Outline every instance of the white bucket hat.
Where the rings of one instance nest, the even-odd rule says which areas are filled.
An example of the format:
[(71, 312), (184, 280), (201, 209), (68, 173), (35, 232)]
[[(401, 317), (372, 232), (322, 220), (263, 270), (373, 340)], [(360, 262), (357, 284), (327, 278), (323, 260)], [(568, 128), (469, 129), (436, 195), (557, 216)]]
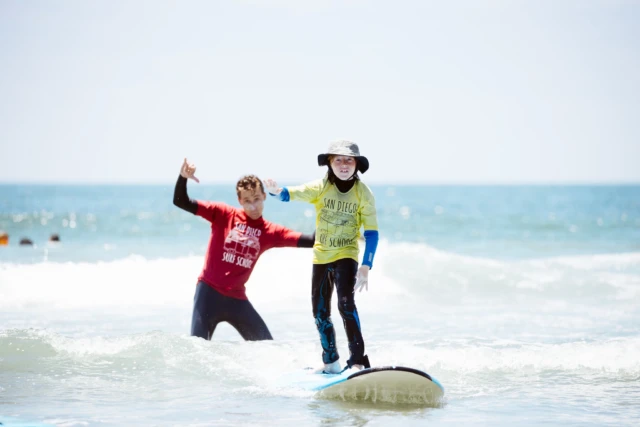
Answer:
[(357, 168), (361, 173), (365, 173), (369, 167), (369, 162), (367, 158), (361, 155), (357, 144), (351, 141), (343, 140), (340, 140), (331, 142), (327, 152), (318, 155), (318, 166), (330, 165), (328, 159), (330, 155), (338, 155), (355, 157), (357, 161)]

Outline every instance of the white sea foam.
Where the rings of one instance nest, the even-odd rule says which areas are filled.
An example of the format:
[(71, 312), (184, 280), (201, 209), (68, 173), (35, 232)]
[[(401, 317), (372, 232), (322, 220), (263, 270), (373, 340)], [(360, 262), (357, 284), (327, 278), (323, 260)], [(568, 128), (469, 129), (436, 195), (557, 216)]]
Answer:
[[(534, 298), (548, 305), (550, 301), (568, 301), (589, 303), (640, 303), (640, 253), (568, 257), (512, 262), (463, 256), (438, 250), (423, 244), (393, 244), (383, 241), (379, 247), (373, 269), (370, 273), (369, 291), (358, 294), (358, 299), (383, 307), (395, 301), (421, 300), (426, 303), (457, 304), (466, 301), (519, 301)], [(52, 310), (73, 308), (112, 307), (177, 306), (191, 301), (195, 284), (203, 263), (201, 256), (148, 260), (136, 255), (122, 260), (92, 263), (60, 263), (46, 262), (35, 264), (0, 263), (0, 309), (23, 309), (45, 307)], [(311, 251), (292, 249), (276, 249), (264, 253), (247, 285), (248, 295), (268, 305), (288, 306), (308, 302), (310, 293)]]
[[(46, 372), (53, 369), (57, 374), (91, 372), (111, 373), (114, 369), (120, 374), (137, 377), (137, 371), (166, 369), (179, 375), (196, 376), (198, 372), (220, 373), (231, 378), (262, 377), (269, 380), (289, 370), (314, 365), (318, 357), (318, 344), (314, 338), (249, 343), (214, 340), (208, 341), (192, 337), (158, 332), (110, 337), (75, 338), (67, 337), (51, 331), (37, 331), (26, 329), (0, 330), (0, 355), (7, 370), (16, 369)], [(483, 339), (450, 340), (443, 336), (443, 339), (426, 342), (402, 340), (374, 342), (368, 348), (375, 365), (413, 366), (438, 376), (491, 373), (497, 375), (527, 372), (531, 374), (560, 371), (578, 375), (586, 374), (637, 378), (640, 374), (640, 339), (636, 337), (600, 340), (581, 340), (558, 343), (539, 343), (517, 340)], [(57, 363), (38, 366), (48, 359)]]
[[(285, 407), (293, 402), (311, 402), (323, 411), (346, 413), (342, 408), (321, 402), (310, 391), (283, 386), (281, 379), (290, 371), (320, 364), (321, 350), (310, 307), (311, 251), (277, 248), (264, 254), (247, 285), (250, 299), (271, 330), (275, 341), (245, 343), (229, 325), (219, 325), (211, 342), (188, 336), (195, 281), (202, 266), (202, 257), (149, 260), (137, 256), (113, 262), (79, 263), (0, 264), (0, 392), (9, 399), (20, 400), (19, 411), (40, 405), (41, 413), (58, 414), (54, 421), (60, 425), (75, 425), (89, 419), (91, 424), (128, 425), (143, 411), (146, 423), (163, 425), (166, 416), (183, 420), (205, 419), (213, 405), (220, 405), (219, 413), (251, 406), (253, 412)], [(471, 413), (486, 403), (507, 405), (514, 414), (523, 402), (534, 406), (526, 410), (526, 419), (560, 401), (573, 417), (596, 424), (624, 424), (638, 415), (640, 366), (638, 254), (566, 257), (526, 261), (503, 261), (455, 255), (420, 244), (393, 244), (382, 241), (370, 277), (369, 291), (356, 294), (368, 354), (373, 364), (408, 366), (426, 371), (445, 385), (445, 398)], [(348, 355), (347, 340), (336, 310), (332, 313), (342, 362)], [(89, 402), (112, 402), (119, 410), (99, 414)], [(589, 407), (605, 408), (590, 418), (582, 416), (586, 396)], [(618, 405), (626, 407), (624, 416), (619, 415)]]

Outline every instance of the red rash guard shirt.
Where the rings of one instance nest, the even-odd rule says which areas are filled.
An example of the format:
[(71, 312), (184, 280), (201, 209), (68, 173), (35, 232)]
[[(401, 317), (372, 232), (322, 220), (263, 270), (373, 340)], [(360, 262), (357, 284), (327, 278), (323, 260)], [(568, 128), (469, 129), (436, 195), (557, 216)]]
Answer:
[(220, 202), (197, 201), (198, 206), (196, 214), (211, 223), (211, 234), (206, 255), (204, 261), (204, 266), (198, 280), (204, 282), (225, 296), (243, 300), (247, 300), (245, 284), (248, 280), (259, 257), (266, 250), (276, 247), (296, 247), (302, 233), (287, 228), (267, 221), (261, 218), (254, 220), (247, 216), (243, 209), (235, 208)]

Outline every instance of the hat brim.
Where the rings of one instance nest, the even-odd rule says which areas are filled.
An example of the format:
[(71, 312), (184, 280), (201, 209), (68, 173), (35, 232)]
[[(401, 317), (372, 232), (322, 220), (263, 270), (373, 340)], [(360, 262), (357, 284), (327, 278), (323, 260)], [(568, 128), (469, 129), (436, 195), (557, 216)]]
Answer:
[[(368, 159), (364, 156), (354, 156), (357, 161), (357, 168), (359, 172), (364, 174), (369, 168), (369, 163)], [(330, 154), (324, 153), (326, 154), (318, 154), (318, 166), (329, 166), (329, 162), (328, 157), (329, 159)]]

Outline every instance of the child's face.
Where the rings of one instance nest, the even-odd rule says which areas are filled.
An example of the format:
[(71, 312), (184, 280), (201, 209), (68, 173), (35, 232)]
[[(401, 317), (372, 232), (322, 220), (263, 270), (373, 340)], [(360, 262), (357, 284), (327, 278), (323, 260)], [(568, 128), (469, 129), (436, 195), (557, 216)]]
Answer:
[(240, 204), (243, 208), (247, 215), (252, 219), (259, 219), (262, 215), (264, 207), (264, 202), (266, 198), (266, 194), (262, 192), (258, 189), (251, 190), (241, 189), (239, 193), (238, 200)]
[(331, 166), (332, 170), (337, 177), (342, 180), (347, 180), (353, 176), (355, 172), (356, 166), (356, 161), (355, 157), (347, 156), (337, 156), (332, 159)]

